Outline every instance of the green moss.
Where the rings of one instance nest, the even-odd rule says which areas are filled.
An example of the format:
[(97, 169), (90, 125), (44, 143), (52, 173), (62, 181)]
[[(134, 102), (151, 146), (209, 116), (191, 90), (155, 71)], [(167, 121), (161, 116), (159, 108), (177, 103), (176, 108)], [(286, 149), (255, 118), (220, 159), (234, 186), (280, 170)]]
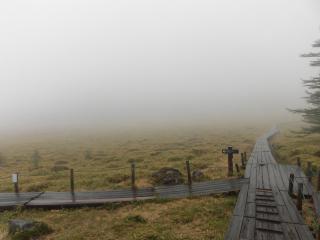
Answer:
[(140, 223), (145, 223), (148, 221), (140, 215), (130, 215), (126, 217), (125, 221), (129, 222)]

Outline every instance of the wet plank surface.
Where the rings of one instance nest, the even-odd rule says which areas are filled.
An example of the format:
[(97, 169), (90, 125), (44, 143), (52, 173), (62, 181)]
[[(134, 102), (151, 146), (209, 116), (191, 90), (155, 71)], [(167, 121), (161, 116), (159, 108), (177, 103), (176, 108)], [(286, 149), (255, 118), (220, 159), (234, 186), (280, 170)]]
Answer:
[(114, 202), (124, 202), (148, 200), (158, 198), (166, 199), (175, 198), (182, 198), (196, 196), (203, 196), (238, 191), (240, 191), (241, 185), (248, 184), (249, 180), (241, 178), (239, 179), (219, 180), (193, 183), (192, 186), (186, 185), (165, 186), (161, 186), (153, 188), (129, 189), (115, 190), (95, 192), (76, 192), (72, 194), (69, 192), (35, 192), (15, 194), (16, 193), (0, 193), (0, 209), (10, 209), (19, 206), (23, 206), (33, 208), (50, 208), (71, 207), (97, 205)]
[(277, 163), (272, 154), (268, 141), (268, 139), (276, 133), (276, 129), (272, 129), (269, 133), (258, 139), (250, 158), (247, 163), (245, 173), (245, 178), (249, 178), (249, 183), (242, 186), (237, 201), (229, 227), (228, 231), (224, 238), (229, 240), (238, 239), (295, 239), (299, 240), (308, 239), (314, 239), (299, 212), (296, 208), (295, 203), (288, 194), (289, 178), (290, 173), (294, 173), (297, 178), (294, 185), (294, 191), (297, 191), (297, 182), (301, 182), (305, 185), (304, 190), (304, 195), (312, 195), (313, 193), (309, 183), (301, 169), (292, 165), (281, 165)]

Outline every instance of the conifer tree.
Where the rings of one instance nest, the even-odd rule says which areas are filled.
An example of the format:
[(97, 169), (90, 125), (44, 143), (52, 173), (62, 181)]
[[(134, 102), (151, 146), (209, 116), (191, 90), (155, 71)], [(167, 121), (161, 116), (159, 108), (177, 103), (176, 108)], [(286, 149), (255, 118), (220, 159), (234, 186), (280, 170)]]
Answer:
[[(304, 128), (304, 133), (320, 133), (320, 70), (318, 75), (307, 80), (303, 80), (303, 85), (307, 88), (306, 93), (307, 94), (305, 98), (307, 103), (307, 105), (305, 108), (299, 109), (290, 110), (291, 112), (301, 114), (303, 118), (304, 122), (308, 123), (308, 126)], [(320, 68), (320, 51), (313, 52), (306, 54), (300, 55), (303, 57), (310, 58), (310, 66)], [(320, 48), (320, 39), (312, 43), (312, 47), (316, 49)]]

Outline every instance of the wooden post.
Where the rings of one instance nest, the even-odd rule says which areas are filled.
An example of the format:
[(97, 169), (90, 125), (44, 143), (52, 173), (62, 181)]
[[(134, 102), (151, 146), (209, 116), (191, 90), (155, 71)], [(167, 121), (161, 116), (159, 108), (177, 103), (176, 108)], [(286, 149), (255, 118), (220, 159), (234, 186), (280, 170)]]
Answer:
[(244, 155), (245, 154), (241, 153), (241, 165), (242, 169), (245, 169), (245, 166)]
[(312, 166), (310, 161), (308, 161), (307, 166), (307, 176), (310, 183), (312, 180)]
[(191, 173), (189, 160), (186, 160), (186, 165), (188, 180), (188, 185), (191, 186), (192, 184), (192, 182)]
[(19, 192), (19, 175), (18, 173), (14, 173), (13, 175), (12, 173), (12, 181), (14, 185), (14, 191), (17, 195)]
[(240, 169), (238, 164), (236, 162), (235, 167), (236, 165), (236, 170), (239, 176), (240, 173)]
[(300, 167), (301, 167), (301, 161), (300, 157), (297, 157), (297, 166)]
[(318, 170), (318, 174), (317, 185), (317, 191), (320, 191), (320, 170)]
[(74, 170), (72, 169), (70, 169), (70, 191), (73, 196), (74, 194)]
[(248, 153), (244, 152), (244, 158), (245, 164), (247, 161), (247, 154)]
[(303, 183), (298, 183), (298, 189), (297, 204), (297, 208), (300, 212), (302, 210), (302, 206), (303, 190)]
[(135, 174), (136, 176), (135, 171), (135, 164), (133, 161), (131, 164), (131, 185), (132, 189), (136, 189), (135, 180)]
[(233, 176), (233, 159), (231, 155), (228, 155), (228, 176)]
[(233, 147), (232, 146), (228, 146), (227, 149), (223, 149), (222, 152), (223, 153), (228, 155), (228, 176), (233, 176), (233, 155), (235, 154), (239, 154), (239, 150), (237, 149), (233, 149)]
[(289, 179), (289, 185), (288, 192), (290, 196), (293, 196), (293, 191), (294, 179), (294, 175), (295, 174), (291, 173)]

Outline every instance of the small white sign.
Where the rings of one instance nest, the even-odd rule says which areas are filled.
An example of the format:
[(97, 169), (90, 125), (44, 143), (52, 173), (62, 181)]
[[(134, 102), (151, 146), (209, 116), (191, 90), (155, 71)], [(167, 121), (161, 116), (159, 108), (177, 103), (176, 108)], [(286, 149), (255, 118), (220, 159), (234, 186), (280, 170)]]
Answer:
[(13, 183), (17, 183), (18, 181), (18, 175), (19, 174), (16, 173), (12, 174), (12, 181)]

